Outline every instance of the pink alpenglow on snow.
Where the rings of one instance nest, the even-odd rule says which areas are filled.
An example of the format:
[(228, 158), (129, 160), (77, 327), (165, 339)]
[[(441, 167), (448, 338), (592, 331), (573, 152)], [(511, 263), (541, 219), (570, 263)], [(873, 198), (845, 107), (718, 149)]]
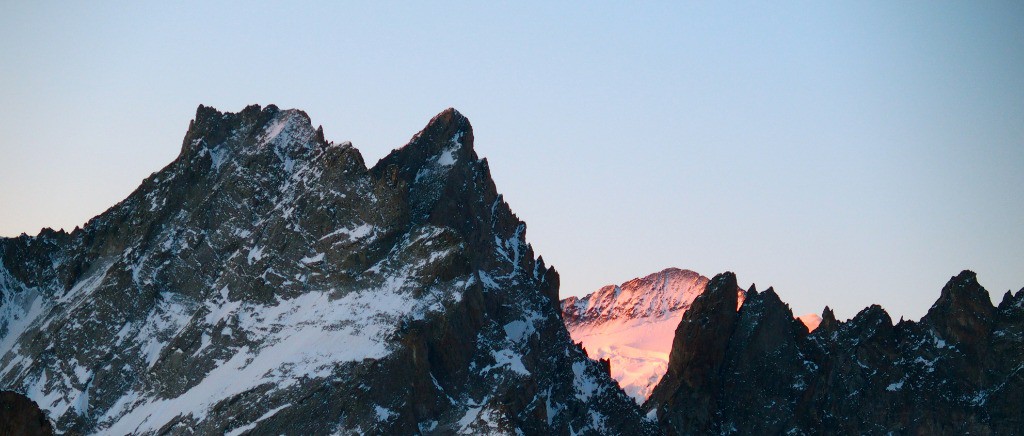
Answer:
[[(666, 371), (675, 330), (685, 312), (697, 296), (703, 293), (709, 280), (696, 272), (674, 268), (668, 268), (660, 272), (628, 281), (620, 285), (608, 285), (589, 295), (580, 298), (570, 297), (562, 301), (563, 318), (573, 340), (582, 344), (592, 359), (606, 359), (610, 361), (611, 375), (637, 403), (643, 403)], [(744, 292), (738, 289), (738, 305), (742, 303)]]
[[(645, 401), (666, 371), (675, 331), (684, 314), (697, 296), (703, 293), (709, 281), (707, 277), (692, 271), (675, 268), (668, 269), (618, 285), (608, 285), (584, 297), (569, 297), (561, 301), (564, 322), (574, 342), (581, 343), (591, 359), (609, 359), (611, 376), (618, 382), (621, 388), (640, 405)], [(822, 318), (814, 313), (796, 317), (811, 331), (816, 330)], [(746, 292), (737, 288), (737, 310), (741, 308)]]
[(801, 315), (797, 317), (808, 329), (809, 332), (813, 332), (820, 324), (822, 320), (822, 316), (812, 313), (808, 313), (810, 314)]

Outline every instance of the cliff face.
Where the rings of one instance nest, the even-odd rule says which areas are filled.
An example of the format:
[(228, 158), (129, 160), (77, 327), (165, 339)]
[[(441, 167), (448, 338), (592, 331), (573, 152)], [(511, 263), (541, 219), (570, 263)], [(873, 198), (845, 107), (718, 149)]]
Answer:
[(649, 431), (635, 406), (599, 366), (572, 344), (557, 312), (558, 274), (535, 255), (525, 240), (525, 226), (498, 195), (485, 161), (476, 156), (470, 122), (452, 108), (441, 113), (408, 143), (368, 169), (352, 144), (328, 142), (303, 111), (251, 106), (236, 114), (199, 106), (177, 160), (149, 178), (125, 200), (70, 234), (45, 230), (39, 235), (0, 240), (0, 386), (25, 393), (47, 412), (60, 431), (126, 433), (391, 433), (581, 433)]
[(696, 434), (719, 433), (762, 434), (792, 433), (799, 434), (1014, 434), (1024, 429), (1024, 382), (1022, 348), (1024, 337), (1024, 290), (1014, 295), (1007, 293), (998, 307), (993, 307), (985, 290), (979, 285), (973, 272), (965, 271), (949, 281), (935, 305), (920, 322), (902, 321), (894, 326), (888, 314), (878, 306), (869, 307), (847, 322), (838, 322), (827, 308), (819, 327), (811, 334), (771, 289), (760, 293), (752, 288), (739, 312), (726, 310), (735, 288), (735, 277), (731, 272), (715, 276), (705, 293), (696, 299), (677, 329), (666, 375), (644, 407), (656, 413), (659, 424), (667, 434)]

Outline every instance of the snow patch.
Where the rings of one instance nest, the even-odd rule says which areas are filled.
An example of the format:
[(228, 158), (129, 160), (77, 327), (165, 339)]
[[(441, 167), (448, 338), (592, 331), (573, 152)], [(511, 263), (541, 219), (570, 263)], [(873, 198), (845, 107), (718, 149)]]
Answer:
[(315, 255), (310, 257), (303, 257), (300, 262), (307, 265), (321, 262), (324, 258), (324, 253), (319, 253)]
[(456, 164), (455, 151), (457, 150), (449, 148), (444, 150), (438, 158), (438, 164), (444, 166), (450, 166)]
[(267, 419), (273, 416), (280, 411), (292, 405), (290, 404), (286, 404), (273, 409), (272, 409), (261, 416), (251, 423), (235, 429), (225, 433), (225, 436), (237, 436), (255, 428), (258, 423)]
[(379, 406), (374, 406), (375, 412), (377, 417), (377, 421), (384, 422), (391, 420), (391, 418), (398, 415), (390, 409)]
[(253, 246), (250, 250), (247, 256), (247, 260), (250, 266), (255, 262), (260, 261), (263, 257), (263, 247), (257, 246)]
[(356, 241), (364, 238), (375, 232), (375, 227), (366, 223), (351, 228), (347, 227), (343, 227), (335, 230), (325, 235), (318, 240), (328, 239), (328, 238), (340, 235), (345, 236), (347, 240)]
[[(267, 305), (229, 300), (228, 287), (223, 287), (218, 297), (206, 302), (207, 316), (201, 320), (213, 326), (229, 320), (250, 338), (263, 338), (254, 345), (240, 347), (232, 357), (215, 368), (201, 381), (178, 397), (167, 399), (140, 396), (130, 391), (117, 401), (99, 421), (108, 426), (104, 431), (116, 434), (140, 433), (155, 431), (177, 416), (190, 416), (198, 421), (204, 419), (212, 406), (224, 400), (259, 387), (269, 387), (271, 392), (289, 388), (300, 380), (330, 377), (338, 363), (382, 358), (390, 353), (390, 339), (404, 318), (425, 316), (425, 312), (437, 307), (433, 302), (414, 297), (410, 290), (418, 285), (404, 277), (388, 276), (378, 288), (338, 295), (329, 291), (311, 291), (291, 299), (278, 299), (277, 304)], [(438, 293), (449, 298), (462, 294), (446, 289)]]

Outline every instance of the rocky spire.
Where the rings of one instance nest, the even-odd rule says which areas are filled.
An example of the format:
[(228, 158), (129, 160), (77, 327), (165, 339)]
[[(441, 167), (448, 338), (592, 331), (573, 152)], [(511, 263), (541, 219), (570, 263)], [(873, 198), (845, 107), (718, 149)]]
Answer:
[(659, 423), (674, 432), (683, 433), (701, 432), (710, 428), (713, 418), (715, 390), (714, 381), (724, 361), (729, 339), (732, 335), (737, 322), (736, 299), (737, 282), (734, 272), (725, 272), (717, 275), (711, 279), (705, 292), (696, 298), (676, 329), (666, 373), (645, 404), (645, 408), (656, 408)]
[(968, 348), (976, 348), (977, 342), (986, 340), (991, 331), (996, 309), (992, 305), (988, 292), (979, 284), (975, 272), (965, 270), (951, 278), (943, 288), (940, 297), (928, 312), (921, 322), (934, 328), (941, 337), (954, 343), (971, 344)]
[(833, 331), (837, 328), (839, 324), (835, 317), (833, 310), (828, 306), (826, 306), (823, 311), (821, 315), (822, 319), (817, 329), (823, 332), (829, 332)]

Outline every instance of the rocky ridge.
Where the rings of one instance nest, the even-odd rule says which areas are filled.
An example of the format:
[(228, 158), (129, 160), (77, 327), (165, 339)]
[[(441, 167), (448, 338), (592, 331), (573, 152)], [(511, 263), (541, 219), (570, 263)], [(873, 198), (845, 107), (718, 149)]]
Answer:
[(995, 308), (973, 272), (965, 271), (950, 279), (928, 314), (918, 322), (902, 320), (894, 325), (887, 313), (877, 305), (865, 309), (850, 320), (840, 323), (826, 307), (819, 327), (811, 334), (771, 288), (761, 293), (752, 287), (739, 311), (732, 310), (736, 277), (731, 273), (718, 274), (683, 317), (675, 333), (667, 372), (645, 405), (666, 434), (1018, 434), (1024, 427), (1024, 372), (1024, 290), (1006, 296)]

